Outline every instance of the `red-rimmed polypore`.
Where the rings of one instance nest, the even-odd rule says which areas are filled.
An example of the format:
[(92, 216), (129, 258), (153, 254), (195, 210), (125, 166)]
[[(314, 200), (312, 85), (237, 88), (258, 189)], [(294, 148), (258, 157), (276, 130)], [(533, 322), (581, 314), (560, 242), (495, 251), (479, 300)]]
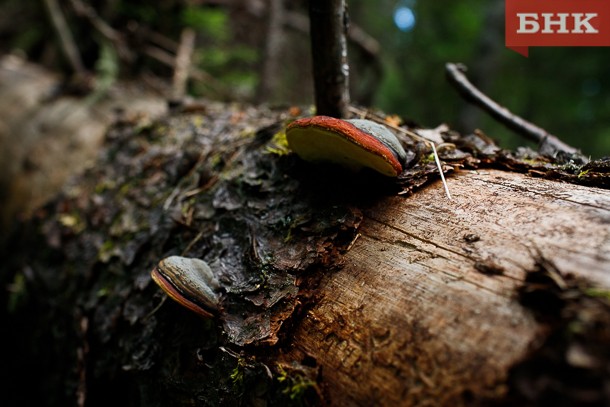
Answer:
[(160, 288), (171, 298), (183, 306), (200, 315), (206, 317), (212, 317), (218, 309), (219, 296), (218, 291), (220, 286), (208, 264), (202, 260), (194, 258), (189, 258), (177, 256), (171, 256), (160, 261), (159, 263), (151, 273), (151, 277)]
[(316, 116), (297, 120), (288, 125), (286, 135), (289, 147), (300, 157), (307, 161), (323, 161), (335, 163), (354, 170), (359, 170), (366, 167), (390, 177), (397, 177), (403, 170), (403, 166), (406, 160), (406, 154), (402, 146), (394, 134), (383, 125), (367, 120), (359, 119), (345, 120), (324, 116)]

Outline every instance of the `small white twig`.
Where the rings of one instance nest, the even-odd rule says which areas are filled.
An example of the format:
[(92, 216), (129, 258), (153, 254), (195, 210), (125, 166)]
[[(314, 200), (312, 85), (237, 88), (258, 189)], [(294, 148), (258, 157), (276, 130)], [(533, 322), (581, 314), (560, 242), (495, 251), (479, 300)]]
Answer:
[(452, 198), (448, 188), (448, 185), (445, 179), (439, 157), (437, 153), (436, 148), (434, 143), (430, 142), (431, 148), (432, 146), (433, 153), (440, 175), (446, 194), (449, 200), (453, 199)]

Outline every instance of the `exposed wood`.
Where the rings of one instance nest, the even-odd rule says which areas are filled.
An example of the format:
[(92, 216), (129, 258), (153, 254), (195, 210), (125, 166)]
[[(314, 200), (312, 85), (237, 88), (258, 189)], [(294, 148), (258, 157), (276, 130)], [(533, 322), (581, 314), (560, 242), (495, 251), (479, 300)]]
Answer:
[[(291, 357), (298, 359), (307, 355), (317, 361), (333, 405), (385, 406), (410, 405), (458, 405), (467, 403), (471, 395), (492, 397), (503, 393), (508, 368), (521, 359), (534, 343), (540, 328), (527, 310), (515, 301), (515, 291), (534, 264), (536, 248), (563, 272), (585, 277), (603, 287), (610, 288), (610, 191), (530, 178), (519, 174), (496, 171), (463, 172), (448, 180), (455, 199), (447, 201), (439, 184), (431, 186), (406, 199), (399, 197), (384, 199), (365, 209), (365, 218), (359, 230), (360, 236), (346, 256), (344, 269), (326, 275), (317, 290), (319, 300), (306, 314), (291, 340)], [(486, 275), (477, 270), (484, 264), (502, 275)]]

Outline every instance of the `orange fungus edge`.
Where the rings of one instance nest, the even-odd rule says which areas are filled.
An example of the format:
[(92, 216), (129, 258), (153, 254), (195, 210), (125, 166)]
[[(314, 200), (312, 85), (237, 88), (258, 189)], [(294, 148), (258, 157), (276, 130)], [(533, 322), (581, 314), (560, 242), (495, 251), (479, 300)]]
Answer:
[(205, 309), (200, 306), (192, 301), (186, 298), (174, 287), (172, 283), (159, 272), (158, 268), (156, 268), (151, 272), (151, 276), (153, 280), (168, 296), (181, 305), (194, 312), (204, 317), (209, 318), (214, 316)]
[(347, 121), (327, 116), (314, 116), (312, 117), (299, 119), (291, 123), (287, 126), (287, 130), (294, 128), (305, 128), (309, 127), (320, 128), (324, 130), (329, 131), (341, 136), (362, 148), (372, 153), (381, 157), (391, 165), (398, 176), (403, 170), (402, 165), (392, 150), (385, 145), (374, 136), (363, 131)]

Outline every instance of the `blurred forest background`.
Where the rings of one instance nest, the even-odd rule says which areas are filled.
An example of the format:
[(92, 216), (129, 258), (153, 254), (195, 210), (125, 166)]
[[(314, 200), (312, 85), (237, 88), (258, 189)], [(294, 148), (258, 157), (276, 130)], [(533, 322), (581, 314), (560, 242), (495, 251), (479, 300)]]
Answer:
[[(463, 0), (452, 2), (413, 0), (348, 0), (351, 26), (349, 48), (352, 100), (356, 104), (378, 108), (427, 127), (445, 123), (464, 133), (479, 128), (509, 149), (527, 143), (463, 100), (444, 78), (445, 62), (462, 62), (469, 68), (468, 77), (485, 93), (520, 116), (542, 127), (595, 158), (610, 155), (610, 51), (605, 48), (532, 48), (528, 59), (504, 47), (504, 0)], [(197, 34), (189, 92), (191, 96), (219, 100), (268, 104), (272, 106), (310, 106), (313, 102), (306, 0), (166, 0), (154, 2), (141, 0), (58, 0), (60, 8), (76, 41), (84, 70), (91, 73), (91, 90), (120, 79), (140, 81), (149, 85), (171, 80), (173, 60), (184, 28), (191, 27)], [(67, 84), (74, 79), (74, 70), (64, 57), (45, 6), (49, 1), (1, 0), (0, 5), (0, 52), (18, 54), (65, 75)]]

